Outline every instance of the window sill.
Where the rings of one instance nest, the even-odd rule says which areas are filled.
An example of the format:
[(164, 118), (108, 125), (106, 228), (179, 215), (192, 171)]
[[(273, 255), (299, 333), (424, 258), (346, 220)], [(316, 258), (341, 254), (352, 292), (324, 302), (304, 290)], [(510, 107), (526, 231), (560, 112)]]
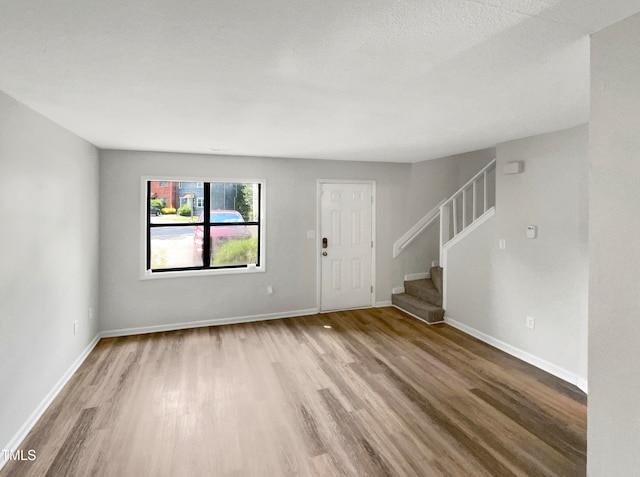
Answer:
[(237, 268), (218, 269), (200, 270), (169, 271), (167, 272), (157, 272), (143, 271), (140, 277), (140, 280), (149, 280), (173, 278), (194, 277), (210, 276), (223, 275), (244, 274), (262, 273), (266, 271), (264, 266), (259, 267)]

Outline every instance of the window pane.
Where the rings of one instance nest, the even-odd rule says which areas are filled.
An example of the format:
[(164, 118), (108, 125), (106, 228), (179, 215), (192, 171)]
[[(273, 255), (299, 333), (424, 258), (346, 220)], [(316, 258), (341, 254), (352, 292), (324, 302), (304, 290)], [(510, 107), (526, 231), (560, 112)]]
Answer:
[(149, 209), (151, 216), (151, 223), (181, 223), (198, 222), (198, 217), (203, 212), (204, 190), (202, 183), (194, 182), (154, 181), (150, 181), (150, 198)]
[(211, 211), (237, 211), (245, 222), (253, 222), (259, 220), (258, 193), (258, 184), (250, 183), (235, 183), (213, 182), (211, 185)]
[(151, 249), (151, 269), (162, 269), (182, 267), (202, 266), (202, 257), (195, 246), (196, 232), (196, 227), (192, 226), (184, 227), (155, 227), (150, 229), (151, 241), (150, 245)]
[(256, 264), (258, 259), (258, 226), (254, 226), (235, 225), (233, 226), (211, 226), (211, 266), (221, 267), (222, 266), (239, 265)]

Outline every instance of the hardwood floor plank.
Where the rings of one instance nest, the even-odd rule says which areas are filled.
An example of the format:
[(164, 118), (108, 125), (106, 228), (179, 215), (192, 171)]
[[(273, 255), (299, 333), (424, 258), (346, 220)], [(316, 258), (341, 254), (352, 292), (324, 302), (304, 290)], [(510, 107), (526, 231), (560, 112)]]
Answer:
[(488, 446), (481, 444), (468, 434), (452, 420), (436, 405), (419, 392), (392, 369), (382, 361), (378, 360), (379, 364), (385, 368), (385, 373), (411, 402), (413, 403), (422, 411), (426, 418), (430, 419), (451, 441), (462, 447), (477, 460), (479, 464), (490, 470), (496, 477), (509, 476), (515, 475), (507, 465), (492, 452)]
[(97, 408), (89, 408), (82, 411), (79, 416), (69, 435), (67, 437), (61, 449), (60, 449), (44, 477), (59, 477), (77, 474), (73, 468), (79, 464), (79, 456), (90, 431), (92, 422), (96, 416)]
[(429, 326), (393, 308), (344, 311), (279, 320), (201, 328), (101, 340), (23, 442), (20, 449), (35, 449), (36, 461), (10, 461), (0, 472), (0, 477), (85, 476), (161, 477), (174, 475), (248, 477), (259, 476), (409, 476), (413, 477), (584, 476), (586, 472), (586, 398), (579, 390), (446, 325)]
[(319, 393), (334, 422), (336, 429), (335, 435), (342, 444), (354, 465), (357, 471), (357, 475), (370, 476), (390, 476), (392, 475), (387, 465), (381, 457), (379, 453), (360, 431), (351, 414), (347, 412), (338, 400), (333, 394), (330, 389), (321, 389)]
[(327, 453), (327, 448), (320, 434), (316, 418), (312, 413), (299, 390), (299, 386), (295, 379), (287, 373), (281, 363), (272, 363), (273, 368), (283, 390), (290, 407), (297, 416), (296, 422), (298, 423), (309, 456), (316, 457)]

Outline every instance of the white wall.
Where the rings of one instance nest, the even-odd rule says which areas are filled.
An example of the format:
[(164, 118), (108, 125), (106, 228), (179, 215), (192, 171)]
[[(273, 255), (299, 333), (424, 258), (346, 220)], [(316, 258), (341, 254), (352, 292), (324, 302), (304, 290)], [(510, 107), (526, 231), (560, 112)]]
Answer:
[[(316, 268), (317, 255), (316, 240), (307, 238), (307, 231), (316, 229), (317, 179), (373, 179), (377, 181), (377, 260), (376, 301), (389, 301), (394, 277), (400, 279), (402, 272), (392, 258), (392, 245), (404, 219), (405, 187), (409, 177), (410, 164), (396, 164), (303, 160), (111, 151), (102, 151), (100, 165), (101, 203), (101, 261), (100, 304), (101, 328), (105, 331), (207, 320), (220, 320), (248, 316), (313, 310), (317, 307)], [(139, 218), (141, 175), (193, 175), (212, 178), (266, 178), (266, 273), (145, 280), (139, 278), (141, 236)], [(266, 295), (266, 285), (273, 285), (273, 295)]]
[[(97, 332), (97, 319), (88, 320), (88, 307), (97, 312), (98, 262), (98, 156), (96, 148), (0, 92), (0, 201), (3, 211), (0, 242), (0, 450), (9, 448), (20, 429), (54, 386), (91, 342)], [(73, 320), (79, 320), (78, 335), (73, 335)]]
[(638, 476), (640, 467), (640, 153), (640, 57), (637, 52), (640, 41), (640, 15), (636, 15), (592, 35), (591, 62), (590, 175), (589, 200), (589, 258), (590, 280), (589, 321), (589, 357), (588, 472), (591, 477)]
[[(448, 290), (447, 317), (526, 354), (548, 370), (568, 380), (585, 385), (587, 376), (587, 313), (588, 279), (587, 238), (587, 155), (588, 129), (586, 125), (571, 129), (509, 142), (497, 146), (496, 215), (469, 236), (450, 249), (448, 257)], [(525, 161), (524, 173), (516, 175), (503, 175), (502, 168), (508, 161)], [(539, 237), (532, 240), (526, 238), (525, 231), (528, 224), (538, 225)], [(535, 317), (535, 330), (529, 330), (525, 325), (527, 315)], [(498, 250), (498, 239), (506, 240), (507, 250)]]

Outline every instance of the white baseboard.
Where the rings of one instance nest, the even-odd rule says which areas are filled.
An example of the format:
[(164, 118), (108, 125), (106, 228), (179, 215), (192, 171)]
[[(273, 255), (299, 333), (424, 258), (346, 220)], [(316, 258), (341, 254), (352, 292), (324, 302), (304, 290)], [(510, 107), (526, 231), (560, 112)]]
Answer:
[(377, 308), (381, 307), (385, 307), (392, 306), (392, 304), (391, 300), (383, 300), (385, 301), (380, 301), (376, 302), (375, 307)]
[(455, 320), (445, 316), (445, 322), (451, 326), (484, 342), (536, 367), (580, 388), (583, 392), (587, 393), (587, 380), (581, 378), (577, 375), (561, 367), (493, 337)]
[[(83, 351), (80, 355), (72, 364), (49, 392), (39, 404), (11, 440), (1, 449), (13, 452), (17, 451), (20, 445), (34, 426), (38, 421), (57, 396), (94, 348), (101, 338), (100, 333), (98, 333), (87, 347)], [(0, 470), (7, 463), (6, 452), (0, 452)]]
[(424, 273), (414, 273), (405, 275), (404, 280), (407, 281), (423, 279), (430, 278), (430, 274), (431, 273), (428, 272)]
[(158, 332), (173, 331), (184, 329), (221, 325), (269, 320), (317, 314), (320, 311), (316, 308), (307, 309), (284, 312), (242, 316), (207, 320), (161, 325), (155, 325), (142, 327), (128, 328), (104, 331), (100, 333), (100, 338), (125, 336)]
[(577, 386), (586, 394), (588, 394), (588, 383), (587, 379), (586, 379), (579, 377), (578, 378)]
[(392, 294), (400, 294), (405, 292), (405, 291), (404, 287), (395, 287), (393, 288), (392, 289)]

